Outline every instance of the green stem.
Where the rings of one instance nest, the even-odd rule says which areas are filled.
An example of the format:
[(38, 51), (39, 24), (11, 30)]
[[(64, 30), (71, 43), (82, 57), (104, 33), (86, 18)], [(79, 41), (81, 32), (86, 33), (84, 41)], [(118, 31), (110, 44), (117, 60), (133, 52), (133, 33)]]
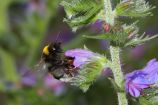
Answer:
[(104, 3), (105, 15), (106, 18), (105, 19), (106, 23), (111, 24), (109, 25), (113, 26), (115, 21), (114, 22), (115, 18), (114, 13), (112, 9), (111, 0), (104, 0)]
[[(121, 67), (119, 55), (120, 48), (119, 47), (115, 47), (111, 46), (110, 49), (111, 56), (112, 62), (111, 68), (113, 72), (114, 78), (115, 81), (117, 85), (121, 88), (123, 87), (123, 90), (125, 90), (122, 83), (123, 83), (124, 78), (123, 74), (121, 70)], [(105, 19), (106, 23), (111, 24), (109, 25), (113, 26), (115, 22), (115, 14), (113, 10), (112, 11), (112, 7), (111, 0), (104, 0), (105, 18), (106, 17)], [(128, 104), (125, 91), (123, 92), (117, 91), (118, 101), (119, 105), (128, 105)]]
[[(123, 74), (121, 70), (121, 65), (119, 55), (120, 49), (121, 48), (117, 47), (110, 46), (110, 50), (112, 62), (111, 68), (113, 72), (115, 82), (121, 89), (122, 87), (124, 91), (125, 90), (124, 87), (123, 82), (124, 78)], [(128, 104), (125, 91), (123, 92), (117, 91), (117, 93), (119, 105), (128, 105)]]

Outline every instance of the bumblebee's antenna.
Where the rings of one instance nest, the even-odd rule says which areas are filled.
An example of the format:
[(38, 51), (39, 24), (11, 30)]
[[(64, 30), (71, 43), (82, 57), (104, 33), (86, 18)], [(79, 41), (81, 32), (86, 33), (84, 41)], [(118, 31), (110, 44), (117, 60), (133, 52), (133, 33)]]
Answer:
[(61, 32), (58, 32), (58, 34), (55, 40), (56, 43), (59, 38), (61, 34)]

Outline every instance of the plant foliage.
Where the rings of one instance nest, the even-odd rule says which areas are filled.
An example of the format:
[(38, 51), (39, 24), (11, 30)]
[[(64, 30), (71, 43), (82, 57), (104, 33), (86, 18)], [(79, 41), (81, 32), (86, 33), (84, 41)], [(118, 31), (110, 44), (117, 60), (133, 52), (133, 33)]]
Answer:
[(93, 22), (97, 19), (99, 18), (97, 17), (101, 12), (102, 8), (103, 10), (103, 5), (102, 1), (90, 0), (71, 0), (73, 1), (65, 2), (67, 1), (62, 1), (61, 4), (64, 8), (67, 16), (64, 20), (65, 21), (74, 29), (72, 30), (76, 30), (79, 27)]
[(110, 41), (111, 44), (115, 46), (125, 47), (130, 46), (134, 46), (139, 45), (145, 43), (145, 42), (155, 38), (158, 37), (158, 35), (156, 35), (149, 37), (149, 35), (145, 35), (145, 33), (142, 35), (141, 36), (138, 32), (139, 30), (137, 26), (136, 25), (137, 22), (134, 23), (130, 25), (124, 25), (120, 26), (122, 27), (122, 30), (118, 32), (115, 32), (111, 31), (107, 33), (102, 33), (98, 35), (94, 36), (90, 36), (84, 35), (83, 36), (87, 38), (98, 39), (104, 39)]
[(117, 16), (121, 16), (132, 17), (142, 17), (152, 15), (152, 13), (150, 11), (156, 7), (154, 7), (150, 6), (149, 3), (144, 0), (122, 0), (124, 1), (120, 1), (122, 2), (116, 6), (115, 10), (117, 14)]
[(154, 88), (145, 89), (144, 91), (144, 95), (142, 95), (139, 99), (140, 103), (144, 105), (157, 105), (158, 103), (158, 99), (157, 101), (158, 95), (158, 90), (155, 86)]

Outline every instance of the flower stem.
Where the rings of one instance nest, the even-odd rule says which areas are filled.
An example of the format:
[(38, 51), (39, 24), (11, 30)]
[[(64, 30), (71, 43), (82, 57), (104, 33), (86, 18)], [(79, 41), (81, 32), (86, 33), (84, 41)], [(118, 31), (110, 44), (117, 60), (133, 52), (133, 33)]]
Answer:
[[(118, 86), (122, 89), (123, 87), (123, 90), (125, 90), (124, 87), (123, 85), (122, 87), (123, 83), (124, 77), (122, 71), (121, 72), (121, 67), (119, 55), (120, 49), (121, 48), (117, 47), (110, 46), (110, 50), (112, 62), (111, 68), (113, 72), (115, 82), (117, 85)], [(117, 93), (119, 105), (128, 105), (128, 104), (125, 91), (121, 92), (119, 91), (117, 91)]]
[[(121, 67), (119, 55), (120, 48), (119, 47), (115, 47), (111, 46), (110, 49), (111, 56), (112, 62), (111, 68), (113, 72), (115, 82), (120, 88), (124, 87), (122, 83), (123, 83), (124, 78), (123, 75), (122, 70), (121, 72)], [(112, 27), (115, 23), (115, 14), (113, 10), (112, 11), (112, 7), (111, 0), (104, 0), (105, 18), (106, 17), (105, 19), (106, 23), (110, 24)], [(119, 105), (128, 105), (128, 104), (125, 91), (123, 92), (117, 91)], [(122, 89), (125, 90), (124, 88)]]
[(111, 24), (109, 25), (113, 26), (115, 21), (114, 20), (115, 18), (114, 13), (112, 9), (111, 0), (104, 0), (104, 3), (105, 15), (106, 18), (105, 19), (106, 23)]

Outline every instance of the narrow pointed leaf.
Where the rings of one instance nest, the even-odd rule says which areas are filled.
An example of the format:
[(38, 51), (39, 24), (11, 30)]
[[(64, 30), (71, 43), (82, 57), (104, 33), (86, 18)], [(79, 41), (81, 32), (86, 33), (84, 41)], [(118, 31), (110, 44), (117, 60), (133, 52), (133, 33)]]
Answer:
[(154, 7), (150, 6), (149, 3), (144, 0), (130, 0), (126, 1), (128, 0), (124, 0), (119, 4), (117, 5), (115, 10), (117, 15), (119, 16), (134, 17), (143, 17), (148, 16), (153, 14), (150, 12), (150, 11), (156, 7)]
[(135, 38), (131, 40), (127, 43), (126, 42), (125, 46), (134, 46), (142, 44), (150, 40), (154, 39), (158, 37), (158, 34), (150, 37), (147, 35), (145, 36), (144, 34), (142, 35), (138, 37), (138, 36)]

